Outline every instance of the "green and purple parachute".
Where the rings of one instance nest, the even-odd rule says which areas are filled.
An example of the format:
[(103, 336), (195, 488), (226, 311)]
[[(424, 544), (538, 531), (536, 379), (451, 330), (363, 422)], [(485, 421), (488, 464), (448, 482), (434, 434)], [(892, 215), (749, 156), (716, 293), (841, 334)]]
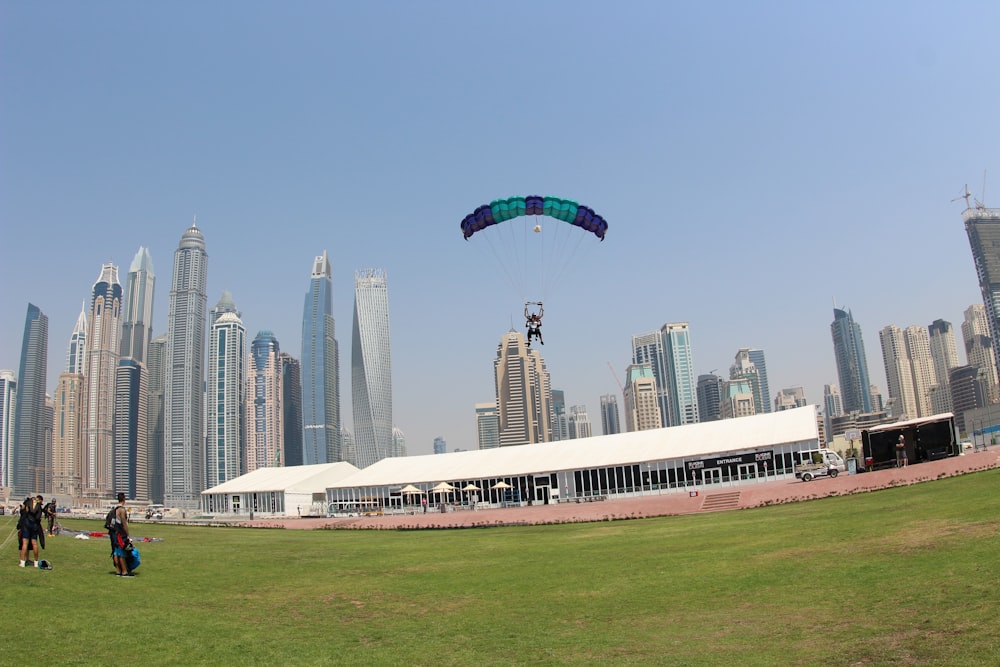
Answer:
[(462, 220), (461, 228), (466, 241), (475, 233), (485, 228), (520, 216), (543, 215), (566, 222), (592, 233), (603, 241), (608, 228), (608, 223), (591, 209), (572, 200), (532, 195), (525, 197), (515, 197), (495, 200), (489, 204), (480, 206)]

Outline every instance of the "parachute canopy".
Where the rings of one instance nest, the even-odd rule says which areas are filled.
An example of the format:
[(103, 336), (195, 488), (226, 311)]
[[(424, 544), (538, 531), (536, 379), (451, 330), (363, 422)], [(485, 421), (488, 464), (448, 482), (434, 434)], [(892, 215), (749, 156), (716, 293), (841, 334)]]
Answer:
[(552, 197), (534, 196), (516, 197), (495, 200), (488, 205), (479, 206), (462, 220), (461, 227), (465, 240), (469, 239), (473, 234), (485, 228), (520, 216), (533, 215), (545, 215), (582, 228), (592, 233), (603, 241), (609, 224), (593, 210), (574, 201)]

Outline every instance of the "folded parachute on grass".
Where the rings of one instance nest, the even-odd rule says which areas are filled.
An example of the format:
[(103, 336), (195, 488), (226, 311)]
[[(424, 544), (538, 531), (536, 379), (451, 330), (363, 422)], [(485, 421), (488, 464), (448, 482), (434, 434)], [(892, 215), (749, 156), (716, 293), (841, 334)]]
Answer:
[(607, 221), (591, 209), (572, 200), (533, 195), (525, 197), (516, 196), (506, 199), (495, 200), (489, 204), (480, 206), (462, 220), (461, 228), (466, 241), (475, 233), (490, 226), (521, 216), (542, 215), (566, 222), (592, 233), (603, 241), (608, 228)]

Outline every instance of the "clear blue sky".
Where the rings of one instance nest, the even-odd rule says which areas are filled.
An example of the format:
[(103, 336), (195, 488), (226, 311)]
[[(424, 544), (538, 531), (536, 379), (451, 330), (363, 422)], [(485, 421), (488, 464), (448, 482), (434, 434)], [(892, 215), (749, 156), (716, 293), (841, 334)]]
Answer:
[(457, 223), (476, 206), (504, 196), (535, 194), (573, 198), (605, 215), (611, 227), (604, 244), (592, 244), (546, 299), (545, 356), (554, 387), (565, 391), (567, 404), (585, 404), (599, 433), (598, 398), (618, 390), (607, 362), (623, 374), (632, 336), (674, 321), (690, 322), (696, 373), (727, 372), (739, 347), (765, 349), (772, 392), (800, 384), (810, 402), (821, 403), (823, 383), (837, 383), (829, 330), (833, 302), (851, 309), (863, 329), (872, 379), (886, 391), (877, 330), (946, 319), (958, 326), (967, 305), (982, 302), (956, 198), (967, 182), (978, 198), (987, 172), (986, 205), (1000, 203), (999, 3), (575, 2), (0, 3), (0, 260), (5, 277), (0, 303), (0, 368), (17, 369), (26, 304), (33, 301), (49, 316), (49, 388), (62, 369), (73, 324), (104, 262), (117, 262), (122, 280), (139, 245), (150, 247), (157, 278), (154, 334), (165, 332), (173, 250), (195, 214), (208, 244), (208, 305), (229, 289), (251, 334), (271, 328), (285, 351), (298, 356), (303, 301), (314, 256), (328, 249), (334, 270), (334, 312), (341, 351), (343, 410), (350, 425), (349, 372), (354, 271), (372, 266), (389, 272), (395, 419), (412, 453), (430, 453), (437, 434), (454, 447), (475, 448), (473, 403), (494, 398), (492, 360), (502, 333), (521, 323), (520, 298), (473, 243), (463, 241)]

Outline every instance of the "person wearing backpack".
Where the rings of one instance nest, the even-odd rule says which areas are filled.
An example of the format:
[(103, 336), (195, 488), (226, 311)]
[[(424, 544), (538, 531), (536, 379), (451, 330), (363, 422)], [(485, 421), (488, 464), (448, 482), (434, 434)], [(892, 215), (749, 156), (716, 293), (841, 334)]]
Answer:
[(112, 546), (112, 556), (116, 571), (116, 575), (122, 577), (129, 577), (134, 576), (130, 571), (127, 565), (128, 560), (127, 549), (131, 544), (129, 532), (127, 512), (125, 505), (125, 494), (120, 492), (117, 496), (119, 504), (110, 511), (106, 518), (106, 522)]
[(34, 511), (34, 499), (29, 496), (25, 500), (19, 511), (18, 532), (20, 543), (20, 567), (25, 567), (29, 551), (33, 551), (35, 559), (33, 564), (38, 568), (39, 556), (39, 551), (37, 537), (40, 527), (37, 516)]

